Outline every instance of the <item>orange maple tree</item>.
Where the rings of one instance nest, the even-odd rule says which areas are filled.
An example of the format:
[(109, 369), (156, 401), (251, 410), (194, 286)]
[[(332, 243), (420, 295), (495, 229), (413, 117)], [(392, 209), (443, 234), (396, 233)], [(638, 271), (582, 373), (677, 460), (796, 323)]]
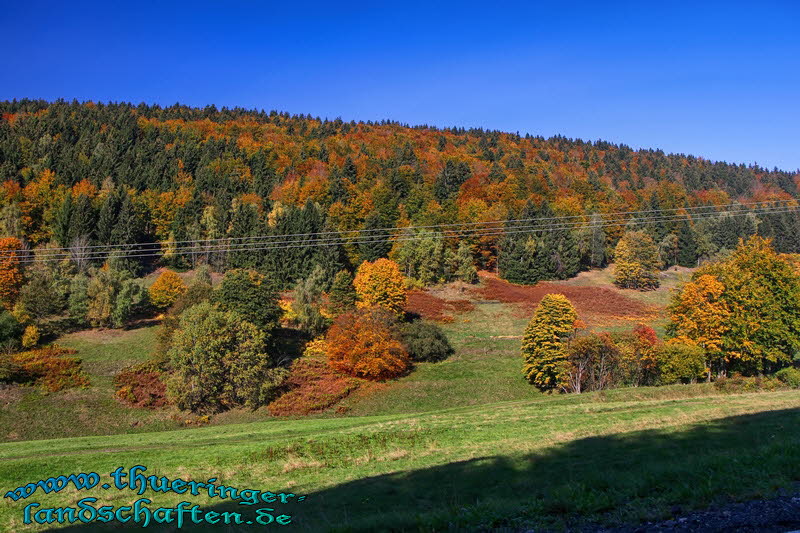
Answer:
[(376, 307), (356, 310), (339, 316), (326, 334), (326, 352), (329, 364), (333, 369), (352, 376), (375, 380), (384, 380), (402, 375), (410, 368), (411, 364), (408, 353), (398, 338), (394, 314), (390, 311)]

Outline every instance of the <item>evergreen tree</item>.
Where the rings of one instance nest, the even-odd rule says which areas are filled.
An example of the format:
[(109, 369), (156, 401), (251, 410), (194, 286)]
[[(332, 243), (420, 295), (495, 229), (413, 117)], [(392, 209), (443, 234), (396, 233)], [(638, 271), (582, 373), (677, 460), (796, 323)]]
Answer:
[(94, 237), (94, 233), (96, 222), (95, 213), (90, 200), (87, 195), (81, 194), (77, 199), (70, 218), (69, 240), (70, 244), (78, 238), (85, 237), (91, 242)]
[(391, 249), (392, 245), (389, 239), (390, 233), (385, 231), (386, 225), (384, 219), (378, 211), (374, 211), (365, 219), (364, 226), (365, 232), (360, 235), (361, 240), (358, 246), (360, 256), (363, 261), (374, 261), (380, 258), (386, 257)]
[(97, 229), (97, 239), (100, 244), (113, 244), (113, 233), (117, 224), (120, 208), (120, 198), (117, 190), (113, 188), (104, 200), (100, 210)]
[(69, 192), (65, 197), (56, 215), (56, 218), (53, 230), (55, 239), (61, 247), (66, 247), (70, 245), (72, 216), (73, 207), (72, 200), (72, 196)]
[(678, 227), (678, 247), (677, 264), (686, 267), (693, 267), (697, 265), (698, 254), (697, 247), (697, 241), (695, 233), (690, 224), (688, 218), (684, 218), (680, 223)]
[(230, 253), (229, 265), (233, 268), (257, 268), (260, 264), (261, 251), (247, 249), (251, 240), (247, 238), (258, 236), (260, 223), (257, 207), (251, 204), (235, 202), (230, 230), (227, 236), (231, 239), (230, 246), (235, 250)]
[(330, 310), (337, 315), (345, 313), (355, 308), (356, 294), (353, 282), (353, 276), (346, 270), (341, 270), (334, 278), (329, 295), (329, 300)]

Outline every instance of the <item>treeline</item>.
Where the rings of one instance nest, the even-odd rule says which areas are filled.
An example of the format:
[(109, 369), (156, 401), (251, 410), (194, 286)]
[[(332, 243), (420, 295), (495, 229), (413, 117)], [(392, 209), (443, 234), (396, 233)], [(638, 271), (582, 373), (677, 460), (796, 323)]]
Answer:
[[(661, 265), (691, 264), (735, 246), (739, 239), (756, 233), (773, 238), (779, 252), (800, 252), (800, 218), (793, 212), (716, 217), (693, 216), (697, 206), (727, 206), (737, 201), (783, 201), (796, 197), (798, 173), (717, 162), (654, 150), (633, 150), (624, 145), (458, 128), (411, 127), (393, 122), (348, 122), (275, 112), (206, 108), (20, 100), (0, 103), (0, 232), (34, 246), (55, 245), (71, 249), (90, 266), (100, 266), (93, 247), (152, 242), (162, 243), (164, 265), (182, 267), (209, 262), (215, 269), (258, 268), (288, 287), (308, 276), (316, 264), (330, 274), (382, 257), (418, 257), (435, 249), (439, 266), (436, 273), (422, 272), (420, 283), (470, 276), (467, 255), (475, 268), (496, 269), (509, 280), (523, 282), (573, 276), (578, 270), (607, 264), (625, 229), (647, 231), (658, 248)], [(584, 223), (581, 227), (562, 227), (538, 233), (521, 221), (507, 224), (513, 235), (461, 233), (452, 229), (440, 243), (427, 238), (400, 240), (380, 228), (482, 222), (511, 219), (546, 219), (569, 216)], [(288, 246), (221, 247), (209, 244), (225, 237), (239, 243), (256, 236), (277, 236), (303, 233), (306, 237)], [(615, 213), (648, 210), (646, 217), (623, 216), (623, 224), (610, 225)], [(141, 255), (129, 269), (151, 267), (153, 257)], [(329, 244), (320, 247), (313, 236), (324, 235)], [(410, 258), (404, 268), (409, 276), (416, 267)], [(425, 250), (413, 249), (416, 242), (424, 242)]]
[[(691, 279), (674, 292), (667, 310), (669, 319), (664, 339), (659, 339), (652, 328), (640, 324), (630, 332), (590, 331), (584, 326), (571, 302), (562, 294), (546, 294), (536, 309), (525, 331), (522, 343), (523, 374), (529, 382), (544, 391), (581, 392), (615, 387), (714, 381), (725, 391), (730, 377), (737, 377), (729, 386), (757, 388), (800, 387), (800, 269), (797, 254), (778, 254), (768, 239), (751, 237), (722, 258), (706, 263), (694, 272)], [(775, 376), (772, 380), (762, 381), (763, 376)], [(758, 378), (743, 381), (738, 376)]]

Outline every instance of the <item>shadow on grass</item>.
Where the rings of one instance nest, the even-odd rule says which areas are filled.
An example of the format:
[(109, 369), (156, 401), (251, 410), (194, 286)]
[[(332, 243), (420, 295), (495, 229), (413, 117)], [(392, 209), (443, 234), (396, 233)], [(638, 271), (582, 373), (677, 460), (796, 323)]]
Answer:
[[(292, 526), (278, 529), (310, 531), (523, 531), (534, 527), (538, 530), (596, 529), (597, 525), (636, 524), (646, 520), (669, 518), (670, 514), (732, 499), (765, 497), (780, 487), (787, 487), (800, 478), (800, 409), (792, 409), (725, 418), (672, 430), (650, 430), (581, 439), (546, 448), (539, 453), (516, 454), (510, 449), (508, 455), (476, 458), (433, 467), (362, 478), (308, 494), (305, 502), (277, 507), (279, 511), (294, 515)], [(240, 505), (218, 505), (204, 510), (240, 512), (247, 519), (254, 517), (255, 507)], [(233, 527), (205, 525), (183, 528), (192, 531), (250, 531), (258, 525)], [(344, 452), (358, 458), (364, 451), (355, 449)], [(171, 531), (152, 524), (148, 529), (155, 531)], [(86, 526), (66, 529), (87, 531)], [(391, 462), (380, 464), (390, 469)]]

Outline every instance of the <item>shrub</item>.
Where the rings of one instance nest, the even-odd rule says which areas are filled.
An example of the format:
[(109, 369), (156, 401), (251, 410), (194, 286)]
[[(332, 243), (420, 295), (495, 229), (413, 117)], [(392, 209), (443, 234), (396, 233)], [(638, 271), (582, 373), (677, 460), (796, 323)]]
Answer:
[(23, 332), (24, 327), (11, 313), (3, 309), (0, 313), (0, 346), (11, 347), (17, 345)]
[(264, 404), (272, 397), (284, 374), (280, 369), (276, 369), (272, 359), (265, 351), (265, 334), (238, 313), (219, 310), (206, 301), (194, 306), (185, 311), (180, 319), (179, 328), (174, 332), (169, 357), (170, 365), (174, 372), (168, 382), (168, 393), (181, 409), (214, 412), (241, 405), (254, 408)]
[(162, 378), (166, 367), (163, 362), (151, 360), (124, 369), (117, 374), (114, 379), (114, 385), (117, 390), (116, 397), (122, 402), (135, 407), (158, 408), (167, 404), (166, 383)]
[(676, 342), (670, 342), (661, 346), (658, 351), (658, 357), (660, 369), (660, 380), (662, 384), (695, 382), (698, 378), (702, 378), (706, 374), (705, 353), (700, 346)]
[(342, 315), (336, 319), (326, 335), (326, 351), (329, 363), (334, 369), (352, 376), (375, 380), (383, 380), (399, 376), (407, 372), (411, 365), (408, 354), (399, 339), (396, 317), (392, 312), (382, 308), (370, 308), (356, 310)]
[(187, 309), (195, 305), (210, 300), (212, 293), (211, 285), (195, 281), (188, 288), (167, 311), (164, 316), (157, 334), (157, 342), (154, 355), (156, 360), (164, 360), (171, 346), (171, 341), (174, 331), (178, 328), (181, 314)]
[(575, 339), (570, 344), (567, 350), (568, 376), (567, 385), (572, 392), (580, 393), (584, 390), (601, 390), (612, 387), (615, 383), (617, 376), (620, 357), (620, 350), (608, 333), (593, 333)]
[(542, 390), (552, 390), (565, 385), (568, 371), (564, 340), (574, 333), (577, 314), (569, 300), (562, 294), (547, 294), (541, 300), (525, 331), (522, 342), (521, 352), (524, 360), (523, 373), (528, 381)]
[(269, 412), (274, 416), (306, 415), (312, 413), (324, 411), (344, 398), (359, 387), (362, 381), (354, 378), (342, 375), (330, 367), (325, 358), (325, 342), (317, 340), (309, 342), (303, 356), (293, 362), (284, 385), (286, 392), (268, 405)]
[(639, 324), (631, 332), (617, 333), (612, 334), (612, 338), (619, 350), (619, 361), (620, 365), (618, 378), (621, 383), (634, 386), (647, 385), (654, 385), (658, 382), (659, 372), (659, 366), (657, 346), (658, 341), (655, 331), (647, 326)]
[(153, 306), (159, 309), (166, 309), (175, 303), (180, 296), (186, 292), (187, 286), (177, 273), (170, 270), (165, 270), (148, 289), (150, 300)]
[(782, 369), (775, 373), (774, 377), (784, 384), (790, 387), (795, 388), (800, 388), (800, 369), (792, 367), (789, 367)]
[(9, 383), (21, 381), (23, 380), (23, 373), (22, 368), (14, 359), (12, 355), (8, 354), (0, 354), (0, 383)]
[(76, 351), (52, 345), (40, 349), (23, 352), (11, 356), (12, 361), (20, 368), (19, 380), (23, 382), (31, 382), (53, 392), (72, 387), (84, 387), (89, 385), (88, 377), (81, 371), (81, 359), (74, 357), (68, 357)]
[(372, 262), (364, 262), (358, 268), (354, 281), (354, 285), (357, 297), (357, 307), (364, 308), (379, 306), (400, 315), (406, 302), (406, 292), (405, 281), (397, 264), (393, 261), (383, 258)]
[(21, 343), (24, 348), (31, 348), (37, 345), (39, 341), (40, 337), (40, 333), (38, 328), (34, 325), (30, 325), (26, 327), (22, 336)]
[(429, 322), (419, 320), (402, 325), (400, 330), (401, 340), (412, 360), (418, 362), (436, 362), (444, 360), (453, 354), (454, 350), (441, 328)]
[(261, 329), (266, 333), (270, 333), (278, 326), (281, 313), (276, 292), (265, 276), (253, 270), (239, 269), (234, 269), (227, 272), (213, 294), (214, 301), (218, 303), (223, 310), (236, 312)]
[(718, 390), (723, 392), (732, 393), (756, 392), (763, 391), (769, 392), (777, 390), (785, 386), (781, 381), (773, 377), (763, 377), (759, 376), (749, 377), (745, 377), (739, 373), (735, 373), (729, 377), (724, 377), (717, 379), (714, 383), (714, 387)]

